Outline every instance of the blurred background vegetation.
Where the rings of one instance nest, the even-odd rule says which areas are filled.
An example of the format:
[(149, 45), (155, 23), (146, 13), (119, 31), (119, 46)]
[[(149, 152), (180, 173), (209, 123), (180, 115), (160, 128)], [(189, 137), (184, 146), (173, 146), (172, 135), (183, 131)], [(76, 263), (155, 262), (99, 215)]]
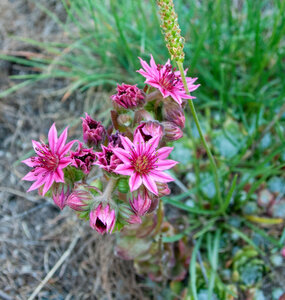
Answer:
[[(164, 238), (165, 243), (176, 242), (185, 237), (189, 238), (193, 248), (189, 270), (189, 280), (181, 285), (172, 282), (165, 290), (167, 295), (188, 294), (189, 299), (237, 299), (262, 299), (278, 299), (284, 291), (275, 273), (279, 272), (284, 284), (285, 273), (280, 252), (285, 242), (284, 220), (285, 216), (285, 150), (285, 1), (279, 0), (235, 0), (209, 0), (203, 1), (175, 0), (175, 5), (183, 35), (186, 39), (184, 68), (188, 68), (188, 76), (197, 77), (201, 87), (194, 93), (196, 106), (204, 132), (217, 161), (224, 205), (218, 212), (215, 203), (216, 193), (209, 167), (209, 162), (201, 145), (198, 134), (189, 112), (187, 112), (187, 122), (184, 139), (176, 143), (172, 158), (181, 162), (173, 175), (177, 178), (171, 197), (164, 198), (167, 207), (178, 208), (176, 223), (181, 225), (183, 229), (171, 237)], [(16, 55), (0, 54), (0, 58), (25, 67), (25, 71), (12, 74), (10, 87), (0, 92), (0, 97), (5, 98), (17, 90), (46, 79), (66, 79), (60, 89), (63, 101), (68, 101), (73, 94), (79, 92), (85, 95), (92, 89), (102, 86), (108, 94), (120, 82), (143, 85), (143, 80), (136, 70), (140, 67), (138, 56), (148, 60), (151, 53), (161, 65), (169, 58), (160, 29), (155, 0), (125, 0), (119, 1), (95, 0), (62, 0), (66, 14), (64, 18), (59, 18), (56, 13), (36, 2), (37, 6), (56, 22), (64, 33), (64, 41), (44, 42), (16, 37), (25, 44), (32, 45), (37, 51)], [(104, 106), (98, 98), (93, 107), (100, 106), (103, 113)], [(171, 221), (175, 213), (168, 209), (166, 215)], [(262, 290), (263, 280), (270, 280), (270, 285)]]

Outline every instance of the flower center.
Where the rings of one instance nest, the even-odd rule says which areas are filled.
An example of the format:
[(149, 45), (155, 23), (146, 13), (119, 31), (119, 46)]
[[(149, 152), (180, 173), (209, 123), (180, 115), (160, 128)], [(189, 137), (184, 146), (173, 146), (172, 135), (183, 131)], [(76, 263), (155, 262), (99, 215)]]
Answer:
[(132, 164), (136, 172), (137, 172), (142, 175), (149, 173), (154, 167), (153, 161), (152, 158), (146, 155), (139, 155), (133, 162), (133, 164)]
[(157, 70), (162, 72), (159, 72), (159, 81), (160, 85), (166, 89), (170, 89), (177, 84), (180, 80), (180, 78), (176, 76), (174, 72), (177, 69), (175, 68), (174, 68), (170, 65), (166, 65), (164, 70), (162, 71), (161, 71), (163, 67), (162, 65), (157, 65)]
[[(58, 166), (59, 162), (59, 158), (57, 154), (52, 153), (48, 145), (42, 144), (41, 143), (42, 148), (41, 149), (37, 148), (35, 149), (37, 153), (38, 156), (36, 157), (31, 157), (31, 160), (34, 162), (39, 163), (32, 168), (32, 172), (36, 171), (37, 168), (43, 168), (47, 170), (48, 171), (55, 171)], [(43, 173), (43, 178), (46, 174), (47, 173)], [(35, 176), (37, 175), (36, 173)]]

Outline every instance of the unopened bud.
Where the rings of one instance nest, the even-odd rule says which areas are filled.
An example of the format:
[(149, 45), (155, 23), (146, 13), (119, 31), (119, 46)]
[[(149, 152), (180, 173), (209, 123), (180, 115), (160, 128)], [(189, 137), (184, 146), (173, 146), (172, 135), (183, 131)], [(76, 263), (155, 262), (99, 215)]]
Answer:
[(101, 202), (95, 209), (90, 212), (90, 224), (91, 228), (96, 230), (97, 232), (101, 234), (108, 233), (112, 233), (114, 226), (115, 226), (116, 218), (115, 210), (111, 208), (109, 204), (108, 203), (105, 207)]
[(162, 123), (164, 127), (164, 131), (165, 135), (163, 136), (167, 139), (165, 140), (173, 141), (177, 140), (183, 137), (183, 132), (181, 128), (174, 123), (172, 122), (162, 122)]
[(119, 115), (117, 120), (119, 125), (128, 127), (129, 126), (131, 125), (132, 121), (132, 117), (130, 115), (126, 114), (122, 114), (120, 115)]
[(91, 202), (93, 198), (91, 193), (90, 192), (86, 190), (82, 190), (78, 189), (79, 190), (74, 190), (69, 196), (66, 201), (66, 205), (70, 207), (72, 209), (76, 211), (84, 211), (88, 210), (89, 206), (89, 203), (87, 202)]
[(132, 200), (130, 198), (130, 204), (135, 213), (139, 216), (141, 216), (145, 215), (148, 211), (151, 205), (151, 199), (146, 189), (145, 189), (137, 191), (137, 194), (133, 193)]
[(131, 85), (125, 84), (123, 83), (122, 85), (118, 85), (117, 88), (117, 94), (110, 96), (113, 101), (114, 108), (117, 110), (126, 109), (132, 109), (132, 110), (140, 108), (144, 105), (145, 101), (144, 99), (145, 97), (143, 91), (139, 89), (136, 85)]
[(165, 183), (157, 182), (158, 193), (158, 197), (161, 197), (169, 195), (171, 192), (169, 188), (167, 183)]
[(80, 118), (82, 119), (83, 137), (84, 142), (90, 147), (93, 146), (97, 148), (105, 141), (106, 135), (106, 130), (104, 126), (99, 122), (93, 119), (86, 113), (85, 114), (85, 118)]
[(157, 121), (148, 121), (146, 122), (141, 122), (141, 124), (135, 129), (134, 134), (135, 136), (138, 131), (141, 133), (141, 134), (143, 138), (146, 142), (152, 138), (158, 136), (162, 137), (163, 135), (163, 126)]
[(70, 187), (67, 183), (66, 185), (61, 183), (54, 183), (52, 187), (52, 197), (55, 204), (62, 210), (66, 205), (66, 200), (70, 194)]
[(175, 124), (183, 129), (185, 126), (185, 116), (183, 110), (179, 104), (171, 99), (172, 100), (167, 99), (164, 103), (163, 109), (162, 111), (164, 119), (167, 121), (175, 123)]

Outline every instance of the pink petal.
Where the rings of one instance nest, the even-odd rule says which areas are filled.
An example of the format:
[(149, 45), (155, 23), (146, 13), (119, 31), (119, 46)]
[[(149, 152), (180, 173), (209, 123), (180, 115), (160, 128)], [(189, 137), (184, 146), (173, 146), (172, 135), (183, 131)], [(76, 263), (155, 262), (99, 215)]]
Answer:
[(157, 70), (157, 66), (152, 55), (151, 56), (150, 63), (152, 74), (156, 76), (159, 76), (159, 71)]
[(130, 178), (129, 181), (130, 191), (133, 192), (133, 191), (138, 189), (141, 185), (142, 183), (142, 179), (140, 175), (141, 174), (135, 173), (133, 173)]
[(140, 132), (141, 131), (137, 131), (136, 135), (134, 137), (134, 142), (133, 142), (135, 147), (137, 151), (137, 154), (140, 155), (142, 154), (145, 144), (144, 140)]
[(38, 179), (38, 176), (35, 176), (35, 172), (30, 172), (26, 174), (21, 180), (30, 181), (34, 181)]
[(41, 176), (41, 174), (39, 174), (37, 182), (36, 180), (27, 191), (28, 192), (32, 191), (33, 190), (37, 189), (43, 185), (46, 181), (46, 177)]
[(120, 134), (121, 141), (125, 150), (129, 152), (132, 152), (134, 148), (135, 148), (133, 143), (128, 139), (130, 138), (125, 137), (121, 135)]
[(71, 163), (73, 161), (68, 157), (63, 157), (65, 158), (61, 158), (58, 166), (59, 168), (63, 169)]
[(64, 146), (61, 150), (60, 153), (57, 153), (61, 156), (64, 155), (69, 152), (74, 143), (78, 141), (76, 140), (72, 140), (74, 141), (71, 141)]
[(114, 172), (122, 175), (126, 175), (129, 176), (133, 174), (134, 172), (133, 167), (131, 165), (127, 165), (123, 164), (118, 166), (117, 167), (114, 171)]
[(158, 195), (158, 190), (154, 180), (152, 179), (150, 175), (143, 175), (143, 179), (142, 180), (145, 187), (151, 192), (156, 195)]
[(57, 168), (55, 171), (53, 177), (54, 175), (54, 180), (57, 182), (64, 182), (64, 174), (62, 170), (63, 169)]
[(59, 153), (60, 153), (60, 152), (64, 146), (66, 142), (67, 137), (68, 127), (66, 127), (58, 139), (56, 147), (56, 152)]
[(174, 179), (169, 175), (165, 173), (164, 173), (161, 171), (152, 170), (149, 175), (156, 181), (165, 183), (168, 182), (174, 181)]
[(39, 151), (35, 149), (42, 149), (42, 147), (40, 143), (36, 141), (32, 140), (32, 144), (35, 152), (37, 153)]
[(156, 136), (152, 138), (147, 142), (146, 148), (147, 148), (146, 152), (149, 153), (153, 153), (158, 146), (160, 140), (160, 136)]
[(165, 147), (158, 149), (156, 152), (157, 158), (161, 160), (162, 159), (163, 159), (167, 158), (172, 151), (174, 147)]
[(177, 164), (179, 162), (177, 162), (173, 160), (158, 160), (158, 162), (156, 162), (156, 170), (166, 170), (171, 168)]
[(146, 63), (147, 62), (143, 60), (139, 57), (140, 62), (143, 68), (146, 70), (148, 74), (152, 74), (152, 70), (150, 66)]
[(112, 150), (116, 156), (120, 159), (125, 163), (129, 164), (130, 162), (130, 154), (125, 150), (121, 148), (113, 148)]
[(46, 180), (46, 182), (43, 188), (42, 195), (45, 195), (46, 193), (50, 188), (54, 181), (54, 179), (52, 175), (53, 174), (48, 174)]
[(48, 135), (48, 139), (50, 148), (53, 154), (54, 153), (56, 152), (57, 139), (58, 141), (57, 136), (57, 131), (55, 125), (55, 124), (54, 122), (50, 129)]
[(33, 166), (38, 165), (38, 162), (30, 160), (32, 159), (30, 158), (27, 159), (22, 161), (22, 163), (23, 163), (30, 167), (35, 167)]

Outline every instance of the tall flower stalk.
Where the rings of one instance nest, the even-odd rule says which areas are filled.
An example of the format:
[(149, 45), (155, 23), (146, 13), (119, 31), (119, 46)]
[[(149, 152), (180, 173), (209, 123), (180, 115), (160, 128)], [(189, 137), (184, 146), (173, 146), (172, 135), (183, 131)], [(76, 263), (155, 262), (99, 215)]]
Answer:
[[(159, 8), (160, 18), (161, 16), (161, 26), (165, 39), (167, 48), (168, 48), (171, 59), (176, 61), (180, 74), (186, 94), (190, 96), (190, 91), (188, 86), (187, 79), (183, 65), (184, 57), (185, 55), (183, 49), (184, 43), (184, 39), (179, 32), (181, 32), (178, 21), (177, 15), (174, 8), (173, 0), (157, 0), (157, 4)], [(203, 134), (197, 114), (195, 108), (194, 104), (191, 98), (189, 96), (188, 103), (191, 111), (203, 145), (206, 151), (209, 158), (214, 178), (214, 182), (216, 190), (219, 203), (222, 208), (223, 202), (220, 189), (218, 173), (217, 166), (214, 158)]]

